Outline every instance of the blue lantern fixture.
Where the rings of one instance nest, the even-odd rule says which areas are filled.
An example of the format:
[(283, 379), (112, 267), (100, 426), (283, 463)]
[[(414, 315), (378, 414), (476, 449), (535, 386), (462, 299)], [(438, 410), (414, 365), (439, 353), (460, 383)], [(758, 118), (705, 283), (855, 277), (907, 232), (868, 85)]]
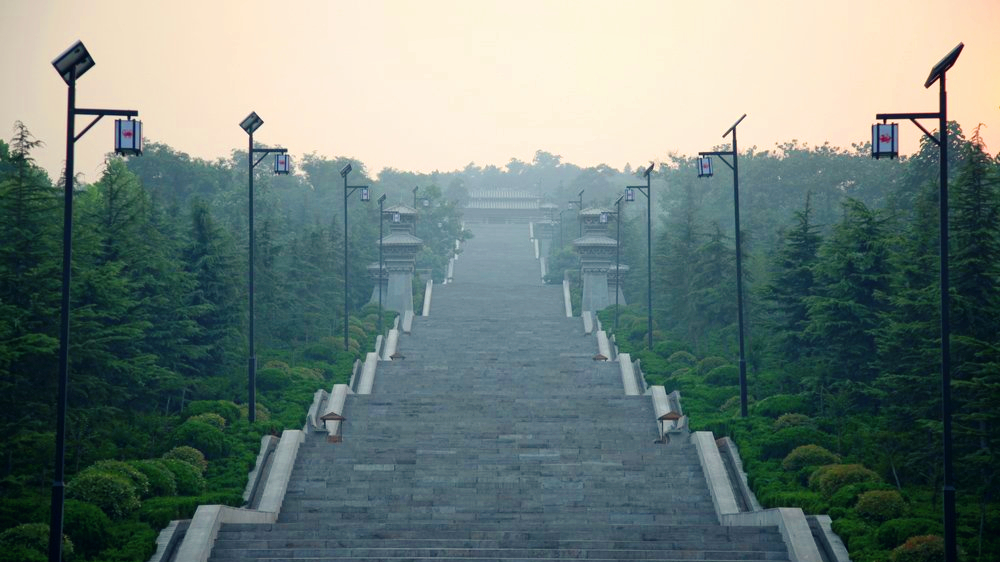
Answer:
[(131, 119), (124, 120), (119, 119), (115, 121), (115, 153), (122, 155), (142, 155), (142, 127), (140, 121)]
[(362, 187), (360, 190), (360, 197), (361, 201), (365, 202), (370, 201), (370, 192), (368, 187)]
[(626, 188), (625, 193), (625, 201), (628, 202), (634, 202), (635, 200), (635, 193), (633, 188)]

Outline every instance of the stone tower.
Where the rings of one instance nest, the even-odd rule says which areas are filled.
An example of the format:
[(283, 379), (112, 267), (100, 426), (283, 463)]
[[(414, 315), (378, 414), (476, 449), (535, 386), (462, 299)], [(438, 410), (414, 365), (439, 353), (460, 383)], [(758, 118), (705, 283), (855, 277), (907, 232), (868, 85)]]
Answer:
[(378, 302), (378, 282), (382, 283), (382, 300), (384, 308), (396, 311), (401, 314), (407, 311), (413, 311), (413, 296), (412, 283), (415, 267), (415, 257), (422, 246), (422, 240), (414, 235), (418, 212), (411, 207), (400, 204), (383, 209), (383, 219), (388, 226), (388, 234), (383, 235), (383, 268), (380, 275), (378, 263), (372, 264), (367, 268), (376, 285), (373, 290), (371, 302)]

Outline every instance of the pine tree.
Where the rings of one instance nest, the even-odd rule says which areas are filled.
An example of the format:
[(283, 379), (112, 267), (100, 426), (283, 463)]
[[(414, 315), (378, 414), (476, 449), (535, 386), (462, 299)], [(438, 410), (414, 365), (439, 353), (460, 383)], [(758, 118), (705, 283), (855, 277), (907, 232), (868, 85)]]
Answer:
[(815, 289), (813, 269), (816, 264), (818, 250), (822, 241), (818, 226), (813, 221), (813, 211), (811, 203), (811, 195), (807, 194), (804, 209), (795, 212), (795, 226), (780, 233), (780, 247), (774, 257), (772, 266), (774, 273), (771, 280), (763, 289), (763, 294), (773, 315), (771, 322), (776, 340), (776, 350), (783, 361), (795, 361), (807, 353), (807, 340), (805, 332), (809, 319), (806, 299), (814, 295)]

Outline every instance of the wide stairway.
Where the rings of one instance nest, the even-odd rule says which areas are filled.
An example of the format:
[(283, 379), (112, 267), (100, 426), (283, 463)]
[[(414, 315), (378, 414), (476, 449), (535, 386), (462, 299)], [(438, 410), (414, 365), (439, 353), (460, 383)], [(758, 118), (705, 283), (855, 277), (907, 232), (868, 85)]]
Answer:
[(529, 560), (563, 558), (598, 560), (788, 560), (787, 550), (776, 527), (726, 527), (719, 525), (695, 449), (689, 444), (660, 445), (649, 396), (625, 396), (616, 362), (593, 361), (597, 349), (594, 337), (584, 335), (580, 318), (565, 318), (560, 287), (541, 284), (525, 225), (479, 225), (455, 267), (455, 283), (435, 287), (430, 316), (415, 318), (412, 334), (400, 338), (401, 359), (379, 363), (373, 394), (348, 396), (341, 443), (329, 443), (325, 433), (310, 433), (302, 443), (277, 524), (224, 525), (209, 560), (310, 561), (357, 560)]

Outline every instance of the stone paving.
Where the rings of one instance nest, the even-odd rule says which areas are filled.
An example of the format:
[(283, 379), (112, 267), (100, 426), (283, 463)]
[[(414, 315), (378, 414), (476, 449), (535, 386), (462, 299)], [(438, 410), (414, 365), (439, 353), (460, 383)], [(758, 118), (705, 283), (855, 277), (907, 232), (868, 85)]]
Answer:
[(543, 285), (525, 225), (478, 225), (455, 267), (455, 283), (434, 287), (431, 315), (414, 320), (412, 334), (401, 337), (399, 349), (405, 358), (379, 364), (373, 394), (348, 396), (341, 443), (328, 443), (325, 433), (309, 434), (301, 447), (277, 524), (223, 526), (210, 560), (290, 561), (295, 560), (530, 560), (559, 558), (677, 560), (787, 560), (787, 551), (776, 528), (720, 527), (692, 444), (659, 445), (649, 396), (625, 396), (616, 363), (593, 361), (597, 348), (594, 336), (585, 336), (580, 318), (565, 318), (561, 287)]

